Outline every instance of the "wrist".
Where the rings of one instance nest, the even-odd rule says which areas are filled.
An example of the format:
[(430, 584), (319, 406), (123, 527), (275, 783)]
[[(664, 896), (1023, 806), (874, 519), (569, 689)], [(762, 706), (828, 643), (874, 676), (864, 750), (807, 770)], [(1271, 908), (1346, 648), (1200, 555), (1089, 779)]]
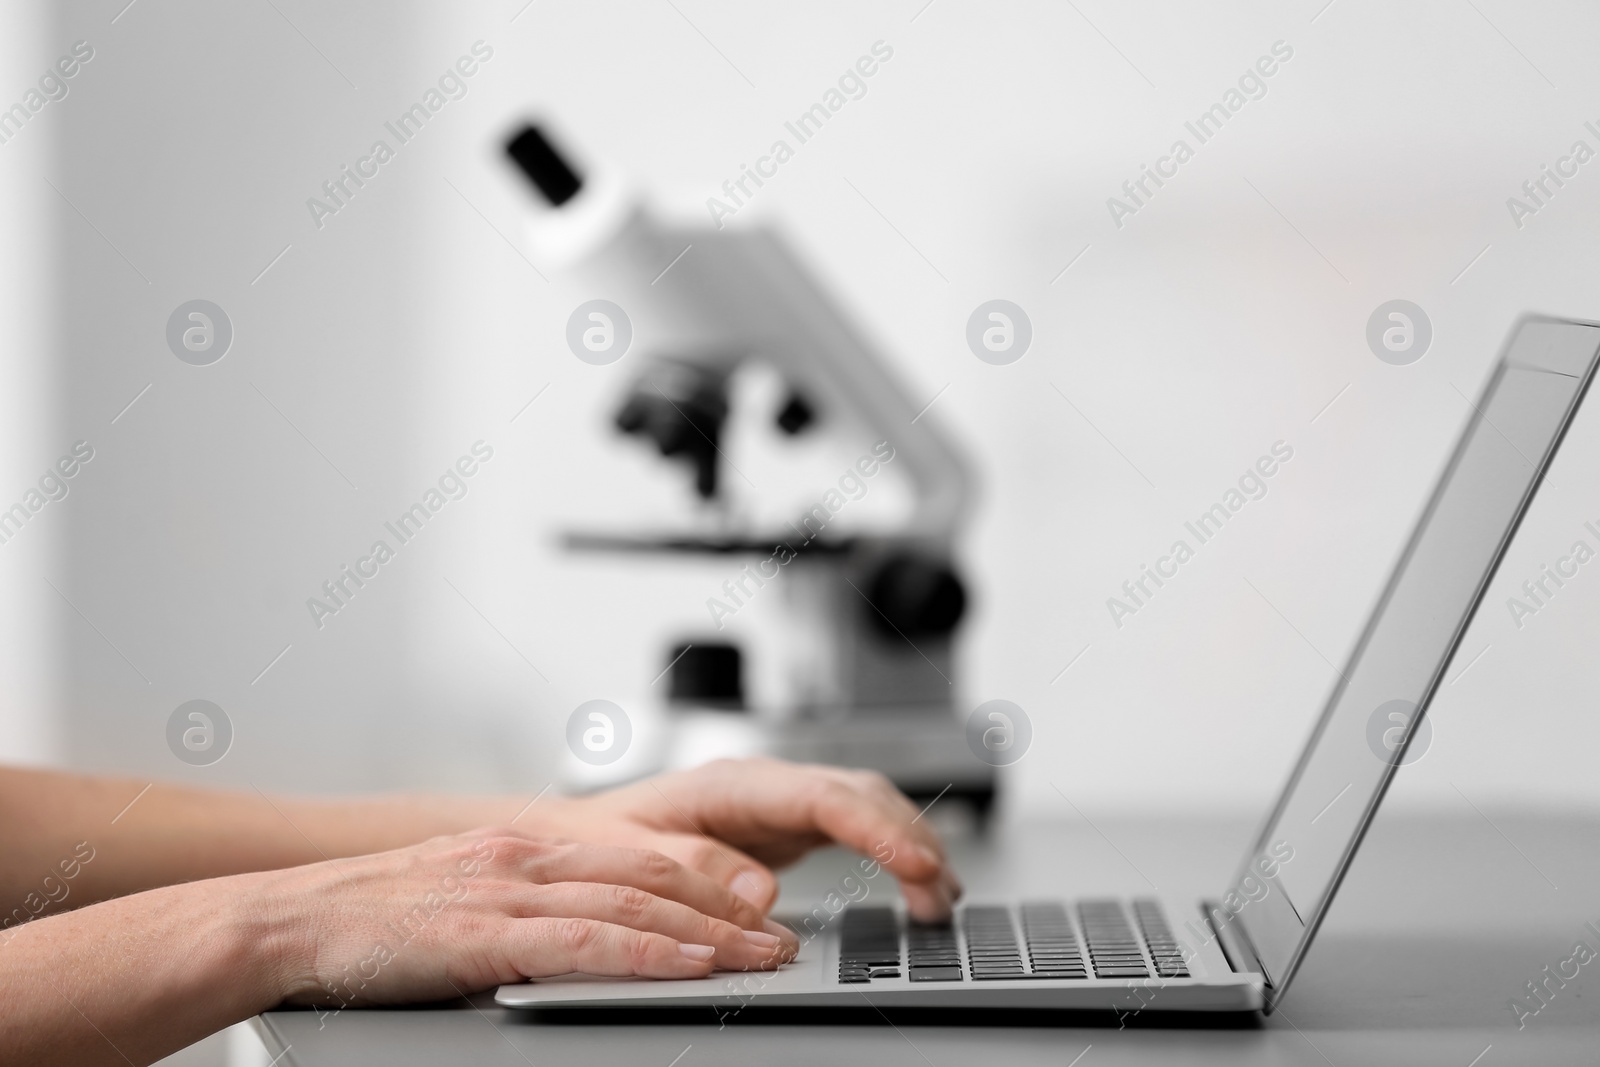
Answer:
[(210, 941), (220, 964), (234, 976), (247, 976), (243, 984), (256, 1010), (265, 1010), (314, 989), (316, 952), (315, 917), (307, 912), (301, 897), (280, 892), (274, 872), (235, 876), (212, 883), (218, 890)]

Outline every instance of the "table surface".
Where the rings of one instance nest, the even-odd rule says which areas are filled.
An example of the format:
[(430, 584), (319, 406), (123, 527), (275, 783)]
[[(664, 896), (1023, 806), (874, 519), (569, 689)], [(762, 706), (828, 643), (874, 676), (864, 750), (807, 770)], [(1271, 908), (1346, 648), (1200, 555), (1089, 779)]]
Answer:
[[(1464, 812), (1459, 815), (1380, 814), (1280, 1012), (1225, 1028), (1148, 1011), (1121, 1024), (1114, 1016), (876, 1013), (871, 1011), (765, 1016), (748, 1011), (720, 1026), (713, 1011), (643, 1019), (614, 1015), (552, 1020), (497, 1008), (491, 994), (423, 1008), (346, 1011), (322, 1020), (310, 1011), (274, 1011), (258, 1019), (258, 1029), (278, 1064), (305, 1067), (562, 1064), (699, 1067), (708, 1064), (871, 1064), (875, 1067), (940, 1067), (967, 1063), (1102, 1067), (1117, 1064), (1436, 1064), (1452, 1067), (1595, 1062), (1600, 1056), (1600, 959), (1585, 967), (1520, 1027), (1510, 1005), (1543, 970), (1571, 957), (1579, 939), (1600, 950), (1586, 923), (1600, 924), (1600, 818), (1544, 813)], [(1254, 827), (1238, 821), (1079, 822), (1020, 826), (952, 845), (971, 899), (1051, 892), (1066, 897), (1107, 893), (1215, 896), (1230, 877)], [(850, 860), (838, 853), (819, 853), (784, 878), (785, 899), (805, 900), (838, 878)]]

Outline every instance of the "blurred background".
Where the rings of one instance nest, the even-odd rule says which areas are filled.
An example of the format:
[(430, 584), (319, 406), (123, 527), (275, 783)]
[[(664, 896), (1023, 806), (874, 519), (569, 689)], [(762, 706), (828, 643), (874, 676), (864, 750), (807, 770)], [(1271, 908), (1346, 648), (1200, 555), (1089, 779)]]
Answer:
[[(112, 0), (66, 6), (14, 0), (0, 7), (0, 107), (23, 101), (0, 160), (0, 506), (12, 505), (81, 440), (94, 458), (0, 548), (0, 758), (265, 790), (540, 789), (569, 771), (565, 722), (580, 703), (608, 698), (646, 722), (672, 643), (711, 631), (705, 602), (736, 569), (727, 562), (566, 553), (565, 530), (692, 516), (684, 475), (610, 426), (634, 357), (599, 367), (573, 357), (564, 335), (579, 295), (537, 273), (522, 248), (530, 200), (501, 161), (505, 135), (529, 116), (551, 119), (583, 161), (627, 177), (663, 220), (708, 227), (713, 199), (880, 41), (893, 57), (724, 224), (778, 229), (969, 462), (979, 492), (956, 552), (970, 598), (953, 654), (957, 709), (1005, 698), (1032, 720), (1032, 750), (1002, 774), (1006, 818), (1084, 813), (1255, 811), (1279, 788), (1513, 322), (1526, 311), (1600, 319), (1600, 162), (1529, 199), (1522, 185), (1599, 138), (1592, 6), (1488, 0), (982, 5), (945, 0), (756, 7), (696, 0), (627, 3)], [(1597, 805), (1600, 561), (1583, 566), (1536, 614), (1515, 620), (1506, 601), (1600, 522), (1600, 412), (1576, 424), (1434, 706), (1432, 747), (1399, 774), (1395, 804)], [(871, 439), (784, 441), (738, 414), (728, 440), (744, 510), (816, 499)], [(346, 606), (319, 626), (307, 604), (479, 440), (494, 457)], [(1280, 441), (1293, 458), (1136, 613), (1117, 619), (1108, 605)], [(235, 734), (226, 758), (201, 768), (174, 759), (165, 731), (174, 708), (196, 698), (224, 708)], [(973, 356), (967, 318), (992, 298), (1024, 308), (1034, 334), (1024, 358), (998, 367)], [(224, 359), (203, 367), (174, 358), (168, 316), (195, 298), (223, 308), (234, 334)], [(1432, 344), (1408, 366), (1379, 361), (1365, 336), (1374, 309), (1400, 298), (1426, 311)], [(478, 71), (404, 146), (385, 130), (465, 55)], [(320, 217), (306, 203), (382, 138), (397, 150), (337, 213)], [(1276, 72), (1203, 144), (1187, 128), (1277, 46)], [(892, 525), (907, 499), (893, 467), (849, 521)], [(1182, 138), (1195, 152), (1140, 204), (1123, 189)], [(722, 636), (755, 642), (783, 631), (781, 600), (732, 618)], [(60, 98), (25, 102), (59, 58), (86, 51)], [(756, 656), (746, 666), (757, 698), (769, 674)]]

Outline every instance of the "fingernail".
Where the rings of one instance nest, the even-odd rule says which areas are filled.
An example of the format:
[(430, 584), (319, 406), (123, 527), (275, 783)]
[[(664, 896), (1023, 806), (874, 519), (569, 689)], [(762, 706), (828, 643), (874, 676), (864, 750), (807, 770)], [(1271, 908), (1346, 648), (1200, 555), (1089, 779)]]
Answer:
[(770, 919), (763, 921), (766, 931), (778, 938), (781, 943), (781, 950), (786, 960), (793, 961), (800, 953), (800, 938), (794, 930)]
[(767, 891), (764, 885), (754, 876), (748, 873), (740, 873), (728, 887), (733, 893), (760, 908), (764, 908), (767, 902)]
[(746, 930), (742, 931), (744, 939), (753, 945), (766, 949), (774, 948), (782, 943), (782, 939), (778, 936), (767, 932)]
[(699, 944), (685, 943), (680, 943), (679, 948), (681, 953), (688, 958), (698, 961), (706, 961), (711, 959), (714, 954), (715, 950), (712, 946)]

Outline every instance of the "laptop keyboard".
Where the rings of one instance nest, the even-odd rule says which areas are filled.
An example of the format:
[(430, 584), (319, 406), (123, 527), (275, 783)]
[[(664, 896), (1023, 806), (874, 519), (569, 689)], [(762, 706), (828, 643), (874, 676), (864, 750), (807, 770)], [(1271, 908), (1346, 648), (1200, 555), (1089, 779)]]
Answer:
[(1190, 977), (1189, 972), (1184, 961), (1183, 950), (1167, 926), (1156, 903), (1148, 900), (1135, 900), (1133, 904), (1134, 913), (1150, 953), (1158, 977)]
[(844, 912), (840, 929), (839, 983), (868, 985), (872, 980), (907, 977), (913, 982), (1104, 979), (1190, 977), (1182, 951), (1153, 900), (1134, 900), (1128, 909), (1118, 899), (1082, 900), (1071, 909), (1058, 902), (1029, 902), (1016, 907), (994, 905), (970, 906), (961, 911), (954, 925), (907, 924), (889, 907), (852, 907)]

